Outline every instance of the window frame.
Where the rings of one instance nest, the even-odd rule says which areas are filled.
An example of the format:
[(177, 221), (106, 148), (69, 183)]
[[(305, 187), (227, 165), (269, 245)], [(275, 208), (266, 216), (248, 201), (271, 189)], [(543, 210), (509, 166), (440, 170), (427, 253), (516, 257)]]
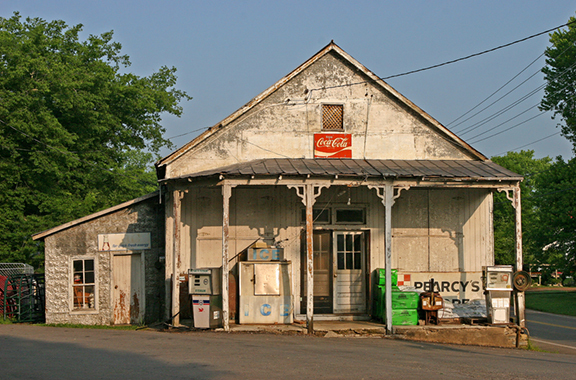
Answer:
[[(69, 271), (70, 275), (69, 280), (69, 295), (70, 293), (69, 302), (70, 302), (69, 307), (71, 313), (76, 314), (95, 314), (99, 312), (99, 306), (98, 271), (98, 262), (96, 257), (92, 256), (75, 256), (70, 259)], [(93, 282), (89, 282), (75, 283), (75, 275), (81, 272), (75, 271), (75, 262), (82, 261), (82, 282), (86, 278), (86, 273), (93, 272), (94, 280)], [(84, 295), (79, 297), (84, 300), (84, 304), (88, 302), (88, 307), (76, 307), (77, 300), (76, 289), (81, 287), (84, 289), (80, 292)], [(85, 289), (88, 287), (93, 287), (93, 299), (90, 301), (93, 303), (93, 307), (89, 307), (90, 300)], [(86, 261), (92, 261), (93, 267), (93, 271), (86, 271)]]

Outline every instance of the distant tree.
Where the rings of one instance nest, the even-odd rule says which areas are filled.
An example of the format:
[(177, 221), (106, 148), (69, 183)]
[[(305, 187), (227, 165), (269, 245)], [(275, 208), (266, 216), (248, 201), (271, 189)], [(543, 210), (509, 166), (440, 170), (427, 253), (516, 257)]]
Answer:
[(155, 190), (156, 183), (151, 164), (161, 147), (171, 145), (163, 136), (161, 115), (166, 112), (180, 117), (182, 110), (178, 103), (183, 99), (190, 99), (186, 93), (174, 88), (176, 81), (175, 68), (163, 67), (146, 78), (125, 72), (130, 63), (128, 56), (121, 54), (121, 44), (112, 40), (113, 32), (108, 32), (98, 36), (90, 35), (84, 42), (78, 38), (83, 25), (69, 27), (62, 21), (48, 22), (38, 18), (22, 20), (16, 12), (11, 18), (0, 18), (0, 262), (27, 262), (37, 267), (42, 265), (41, 249), (33, 244), (30, 238), (32, 234)]
[(541, 70), (545, 75), (546, 86), (545, 93), (540, 106), (541, 110), (554, 111), (554, 117), (559, 116), (563, 123), (559, 123), (563, 135), (576, 147), (576, 18), (570, 17), (568, 28), (557, 31), (550, 35), (550, 40), (551, 46), (545, 50), (546, 62), (546, 66)]
[(537, 252), (537, 262), (552, 265), (553, 269), (561, 270), (564, 276), (569, 273), (575, 273), (576, 267), (576, 157), (566, 162), (560, 156), (547, 170), (538, 177), (537, 189), (534, 199), (538, 210), (540, 227), (535, 238), (537, 246), (541, 249)]
[[(533, 150), (517, 152), (509, 152), (504, 156), (491, 157), (494, 162), (524, 177), (524, 181), (520, 183), (521, 197), (523, 240), (523, 256), (526, 263), (533, 262), (534, 258), (538, 253), (539, 248), (534, 240), (538, 229), (542, 227), (534, 200), (534, 195), (536, 191), (537, 178), (548, 170), (552, 160), (548, 157), (535, 160)], [(495, 256), (496, 264), (515, 264), (516, 260), (515, 251), (515, 211), (504, 193), (497, 193), (494, 198), (494, 214)]]

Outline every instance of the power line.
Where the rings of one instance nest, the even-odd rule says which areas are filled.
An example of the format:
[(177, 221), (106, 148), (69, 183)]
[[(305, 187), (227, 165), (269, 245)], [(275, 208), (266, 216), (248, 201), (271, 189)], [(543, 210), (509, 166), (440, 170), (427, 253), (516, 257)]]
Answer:
[[(449, 126), (468, 114), (477, 108), (497, 93), (509, 84), (515, 79), (519, 76), (542, 57), (545, 53), (542, 53), (527, 66), (512, 78), (482, 101), (472, 108), (454, 120), (445, 125)], [(472, 117), (478, 114), (475, 114), (470, 117)], [(540, 73), (540, 70), (536, 71)], [(470, 119), (466, 119), (464, 122)], [(478, 111), (481, 112), (483, 111)], [(461, 123), (457, 124), (458, 125)]]
[[(455, 127), (467, 121), (476, 116), (490, 107), (501, 100), (524, 84), (540, 72), (539, 70), (533, 74), (521, 83), (496, 100), (466, 119), (453, 126)], [(456, 133), (465, 134), (476, 128), (471, 128), (478, 124), (487, 119), (483, 119), (483, 120), (461, 130)], [(546, 85), (542, 85), (528, 94), (531, 96), (535, 94), (542, 89)], [(500, 116), (497, 112), (495, 116)]]
[(554, 31), (558, 29), (569, 25), (576, 22), (576, 20), (559, 26), (518, 40), (502, 45), (477, 53), (453, 60), (442, 63), (419, 69), (411, 71), (382, 78), (380, 78), (384, 80), (392, 78), (411, 74), (435, 68), (454, 63), (478, 56), (501, 49), (539, 36)]
[(553, 134), (552, 134), (537, 140), (519, 147), (503, 152), (499, 153), (493, 156), (498, 156), (521, 149), (534, 144), (552, 137), (560, 134), (562, 132), (557, 132)]
[(517, 127), (540, 116), (541, 116), (547, 112), (542, 112), (530, 118), (503, 130), (492, 135), (486, 137), (482, 139), (472, 142), (470, 142), (474, 144), (491, 138), (501, 134)]
[(472, 140), (485, 134), (505, 124), (522, 115), (528, 112), (534, 108), (538, 107), (539, 103), (537, 103), (537, 104), (530, 107), (521, 112), (520, 113), (493, 127), (488, 129), (487, 130), (469, 138), (471, 140)]

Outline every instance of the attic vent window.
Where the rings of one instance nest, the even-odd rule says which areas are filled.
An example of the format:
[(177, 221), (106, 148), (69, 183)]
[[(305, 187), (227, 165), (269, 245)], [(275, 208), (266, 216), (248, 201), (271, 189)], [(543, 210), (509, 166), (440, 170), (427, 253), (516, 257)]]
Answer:
[(322, 107), (322, 130), (339, 131), (344, 131), (343, 122), (343, 105), (331, 105), (324, 104)]

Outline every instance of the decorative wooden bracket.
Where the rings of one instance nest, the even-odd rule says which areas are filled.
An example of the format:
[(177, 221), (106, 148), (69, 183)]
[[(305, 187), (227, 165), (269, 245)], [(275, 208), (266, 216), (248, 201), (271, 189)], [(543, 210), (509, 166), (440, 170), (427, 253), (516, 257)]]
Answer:
[[(290, 189), (296, 188), (296, 193), (301, 199), (304, 205), (307, 206), (306, 187), (308, 185), (288, 185), (286, 186)], [(316, 198), (320, 195), (323, 188), (328, 188), (331, 186), (329, 185), (312, 185), (313, 187), (313, 195), (311, 201), (311, 206), (315, 205)]]
[[(385, 204), (386, 191), (386, 187), (384, 186), (376, 186), (368, 185), (369, 190), (370, 189), (375, 189), (378, 197), (381, 199), (383, 204)], [(402, 190), (406, 190), (410, 189), (410, 186), (394, 186), (393, 189), (393, 193), (392, 202), (394, 203), (395, 200), (400, 197), (400, 194)]]
[(513, 207), (516, 209), (518, 205), (516, 194), (518, 188), (498, 188), (497, 190), (500, 192), (505, 192), (507, 199), (511, 202)]

